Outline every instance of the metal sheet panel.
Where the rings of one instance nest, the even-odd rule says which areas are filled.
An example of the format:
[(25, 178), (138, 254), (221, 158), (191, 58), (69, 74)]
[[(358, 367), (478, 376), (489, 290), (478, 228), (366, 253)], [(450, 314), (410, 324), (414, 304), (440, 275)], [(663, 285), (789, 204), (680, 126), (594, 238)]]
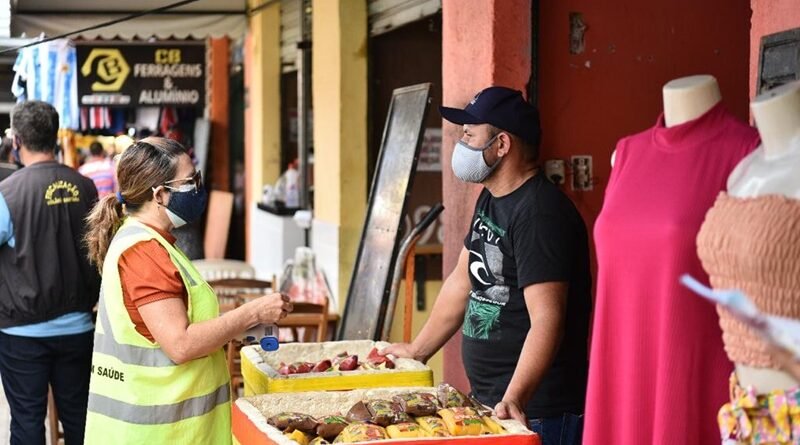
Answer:
[(385, 124), (377, 171), (373, 180), (364, 228), (338, 336), (341, 340), (367, 339), (378, 340), (381, 334), (387, 307), (393, 269), (399, 246), (399, 233), (415, 171), (430, 97), (430, 83), (395, 89)]

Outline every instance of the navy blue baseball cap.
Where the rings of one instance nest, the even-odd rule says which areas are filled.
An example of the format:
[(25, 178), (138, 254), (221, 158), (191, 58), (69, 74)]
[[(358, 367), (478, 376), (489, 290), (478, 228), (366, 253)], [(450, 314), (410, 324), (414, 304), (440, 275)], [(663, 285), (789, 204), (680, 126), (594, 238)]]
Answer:
[(439, 110), (443, 118), (453, 123), (461, 125), (468, 124), (488, 124), (513, 134), (538, 148), (541, 137), (541, 130), (538, 109), (524, 99), (520, 91), (500, 86), (491, 86), (477, 93), (467, 106), (463, 109), (440, 106)]

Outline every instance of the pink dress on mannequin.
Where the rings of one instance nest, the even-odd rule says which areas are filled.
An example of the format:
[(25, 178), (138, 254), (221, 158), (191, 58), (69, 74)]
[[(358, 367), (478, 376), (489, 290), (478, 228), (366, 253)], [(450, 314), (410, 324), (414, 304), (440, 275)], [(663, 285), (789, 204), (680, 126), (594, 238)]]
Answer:
[(728, 377), (733, 368), (723, 349), (718, 319), (714, 306), (694, 295), (679, 284), (678, 277), (685, 272), (707, 282), (707, 277), (697, 257), (695, 240), (703, 219), (737, 163), (759, 144), (758, 132), (739, 120), (718, 104), (698, 119), (666, 129), (662, 114), (654, 128), (621, 140), (617, 146), (615, 163), (606, 191), (604, 204), (595, 226), (595, 239), (598, 262), (598, 279), (585, 420), (584, 445), (720, 444), (716, 412), (728, 398)]

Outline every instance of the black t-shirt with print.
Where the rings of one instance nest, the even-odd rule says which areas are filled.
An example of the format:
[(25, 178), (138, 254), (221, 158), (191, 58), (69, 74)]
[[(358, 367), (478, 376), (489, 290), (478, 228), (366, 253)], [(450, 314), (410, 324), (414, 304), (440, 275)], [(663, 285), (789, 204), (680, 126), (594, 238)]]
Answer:
[(465, 246), (469, 252), (469, 273), (472, 286), (463, 326), (462, 356), (473, 393), (482, 402), (492, 407), (502, 399), (519, 360), (536, 360), (536, 357), (519, 357), (530, 326), (530, 319), (523, 293), (524, 288), (533, 284), (548, 282), (569, 282), (564, 336), (554, 362), (525, 408), (529, 418), (558, 416), (565, 412), (583, 413), (588, 369), (588, 330), (591, 307), (591, 283), (587, 232), (583, 220), (571, 201), (540, 172), (510, 194), (495, 198), (485, 188), (478, 199)]

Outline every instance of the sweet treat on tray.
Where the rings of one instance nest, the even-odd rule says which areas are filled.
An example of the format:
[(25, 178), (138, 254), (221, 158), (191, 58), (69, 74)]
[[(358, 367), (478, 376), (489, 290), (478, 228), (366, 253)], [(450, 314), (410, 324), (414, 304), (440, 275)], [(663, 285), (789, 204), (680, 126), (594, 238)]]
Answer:
[(481, 403), (478, 400), (471, 396), (468, 397), (470, 405), (476, 412), (480, 417), (487, 416), (492, 416), (492, 410)]
[(434, 416), (427, 416), (423, 417), (418, 417), (416, 420), (425, 434), (426, 437), (446, 437), (450, 436), (447, 427), (441, 418)]
[(440, 404), (443, 408), (466, 407), (472, 405), (468, 398), (457, 389), (446, 383), (441, 383), (437, 388), (437, 394)]
[(407, 414), (415, 416), (429, 416), (435, 414), (438, 408), (438, 403), (436, 397), (429, 393), (424, 393), (418, 392), (416, 393), (405, 393), (393, 397), (393, 401)]
[(353, 405), (346, 416), (347, 421), (352, 422), (366, 422), (372, 420), (372, 415), (366, 404), (362, 400)]
[(365, 423), (354, 423), (347, 426), (342, 432), (334, 441), (333, 443), (347, 443), (382, 440), (387, 438), (386, 430), (381, 426)]
[(483, 421), (471, 407), (454, 407), (440, 410), (438, 413), (444, 422), (451, 436), (473, 436), (482, 434), (485, 430)]
[(388, 400), (372, 400), (365, 403), (371, 415), (370, 421), (381, 426), (386, 427), (393, 424), (411, 421), (410, 417), (404, 412), (400, 410), (398, 406), (393, 402)]
[(329, 440), (335, 439), (344, 429), (349, 424), (343, 416), (333, 416), (327, 416), (320, 419), (316, 431), (317, 436)]
[(393, 425), (386, 427), (386, 432), (389, 437), (393, 439), (410, 438), (423, 437), (423, 432), (418, 424), (414, 422), (407, 422)]
[(312, 416), (305, 414), (293, 412), (285, 412), (271, 417), (267, 420), (269, 424), (283, 431), (290, 433), (296, 430), (311, 434), (315, 433), (318, 425), (318, 423)]
[(502, 434), (507, 431), (497, 422), (492, 418), (490, 413), (490, 415), (482, 416), (481, 418), (484, 424), (484, 434)]
[(311, 372), (325, 372), (329, 370), (333, 367), (331, 360), (325, 359), (316, 364), (312, 369)]
[(394, 361), (388, 356), (383, 356), (379, 354), (377, 348), (373, 347), (369, 353), (367, 357), (366, 364), (371, 367), (375, 369), (379, 369), (383, 368), (388, 369), (394, 369), (395, 365)]

